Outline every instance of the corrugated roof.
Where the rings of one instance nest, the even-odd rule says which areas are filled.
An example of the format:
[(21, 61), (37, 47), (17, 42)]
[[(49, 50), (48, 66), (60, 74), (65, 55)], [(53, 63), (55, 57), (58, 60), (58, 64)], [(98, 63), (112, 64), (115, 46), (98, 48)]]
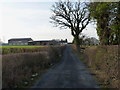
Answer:
[(30, 38), (11, 38), (13, 39), (9, 39), (9, 41), (12, 40), (33, 40)]
[(42, 40), (40, 41), (32, 41), (35, 42), (51, 42), (51, 40)]

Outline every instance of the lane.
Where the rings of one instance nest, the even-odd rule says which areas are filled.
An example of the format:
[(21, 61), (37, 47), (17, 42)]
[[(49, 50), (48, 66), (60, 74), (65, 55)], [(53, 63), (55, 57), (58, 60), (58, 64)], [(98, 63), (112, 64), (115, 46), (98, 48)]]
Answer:
[(67, 46), (64, 52), (64, 54), (60, 63), (56, 66), (52, 68), (40, 78), (42, 79), (38, 81), (33, 87), (34, 88), (99, 88), (99, 87), (96, 82), (94, 78), (91, 75), (88, 70), (75, 54), (74, 54), (69, 46)]

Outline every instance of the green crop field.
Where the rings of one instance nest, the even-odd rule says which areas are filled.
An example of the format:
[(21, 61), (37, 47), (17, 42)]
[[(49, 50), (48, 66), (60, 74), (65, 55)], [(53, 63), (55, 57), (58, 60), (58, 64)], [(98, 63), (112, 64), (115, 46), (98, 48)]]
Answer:
[(38, 52), (42, 49), (44, 49), (48, 46), (36, 45), (6, 45), (4, 46), (0, 46), (0, 50), (2, 50), (2, 54), (4, 55), (5, 54), (17, 53), (21, 53), (32, 52)]
[(2, 46), (2, 48), (31, 48), (40, 47), (44, 47), (46, 46), (38, 45), (4, 45), (6, 46)]

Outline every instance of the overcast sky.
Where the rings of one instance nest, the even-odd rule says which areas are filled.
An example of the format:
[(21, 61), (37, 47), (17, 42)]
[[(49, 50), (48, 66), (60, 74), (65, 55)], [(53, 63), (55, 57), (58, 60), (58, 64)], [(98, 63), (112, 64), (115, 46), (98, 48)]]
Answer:
[[(51, 9), (51, 6), (55, 3), (53, 2), (57, 0), (1, 0), (0, 5), (0, 39), (5, 42), (9, 41), (8, 40), (8, 39), (15, 38), (31, 38), (34, 40), (43, 40), (60, 39), (68, 39), (69, 43), (70, 42), (74, 39), (73, 38), (71, 34), (70, 30), (60, 30), (59, 28), (55, 27), (52, 26), (54, 25), (50, 23), (50, 17), (52, 13), (50, 9)], [(95, 26), (91, 25), (90, 25), (83, 31), (83, 35), (84, 34), (89, 37), (94, 37), (98, 38), (96, 33)]]

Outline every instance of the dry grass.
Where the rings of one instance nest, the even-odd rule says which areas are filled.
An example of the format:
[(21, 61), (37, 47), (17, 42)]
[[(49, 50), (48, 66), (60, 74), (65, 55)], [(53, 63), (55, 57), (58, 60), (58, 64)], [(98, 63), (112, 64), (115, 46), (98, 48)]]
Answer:
[(3, 75), (2, 80), (2, 84), (3, 88), (15, 88), (17, 87), (22, 88), (30, 86), (34, 80), (36, 78), (47, 69), (49, 68), (57, 62), (58, 62), (60, 57), (62, 56), (62, 52), (64, 49), (64, 47), (62, 46), (60, 47), (48, 47), (44, 48), (40, 47), (42, 48), (41, 51), (37, 52), (30, 53), (26, 52), (28, 53), (21, 53), (11, 54), (3, 55), (2, 60), (2, 73)]
[(120, 88), (118, 84), (119, 84), (119, 79), (118, 75), (119, 77), (118, 73), (119, 75), (118, 61), (119, 63), (118, 58), (118, 45), (113, 45), (111, 46), (95, 46), (87, 47), (82, 54), (79, 54), (81, 59), (83, 60), (86, 65), (87, 63), (87, 65), (90, 69), (92, 72), (92, 73), (96, 74), (96, 77), (97, 79), (100, 83), (101, 87), (106, 88)]

